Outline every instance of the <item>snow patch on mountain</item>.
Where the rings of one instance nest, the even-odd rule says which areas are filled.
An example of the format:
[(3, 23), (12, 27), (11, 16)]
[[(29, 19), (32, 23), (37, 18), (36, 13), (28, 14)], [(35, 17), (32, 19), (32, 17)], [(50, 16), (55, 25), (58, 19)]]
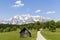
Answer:
[(8, 19), (1, 21), (0, 22), (0, 23), (7, 24), (14, 24), (19, 25), (23, 24), (34, 23), (38, 21), (43, 22), (50, 21), (52, 19), (41, 16), (37, 16), (25, 15), (19, 15), (21, 16), (18, 15), (16, 16), (14, 16)]

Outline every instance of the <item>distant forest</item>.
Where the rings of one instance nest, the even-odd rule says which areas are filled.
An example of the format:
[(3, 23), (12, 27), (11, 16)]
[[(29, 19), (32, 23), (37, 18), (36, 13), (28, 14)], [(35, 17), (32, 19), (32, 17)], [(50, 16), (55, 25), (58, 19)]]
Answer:
[(47, 29), (52, 32), (55, 32), (56, 30), (56, 28), (60, 28), (60, 21), (54, 22), (56, 21), (52, 20), (50, 21), (44, 22), (40, 22), (38, 21), (34, 23), (24, 24), (20, 25), (16, 25), (6, 24), (0, 24), (0, 32), (7, 32), (16, 31), (18, 29), (22, 30), (24, 27), (29, 28), (27, 29), (32, 30), (33, 29), (38, 31), (40, 29)]

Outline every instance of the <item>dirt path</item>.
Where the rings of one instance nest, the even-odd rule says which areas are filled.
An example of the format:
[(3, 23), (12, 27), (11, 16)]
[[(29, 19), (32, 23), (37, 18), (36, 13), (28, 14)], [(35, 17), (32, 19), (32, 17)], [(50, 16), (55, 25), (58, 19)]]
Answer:
[(40, 31), (37, 32), (37, 36), (36, 40), (47, 40), (41, 35)]

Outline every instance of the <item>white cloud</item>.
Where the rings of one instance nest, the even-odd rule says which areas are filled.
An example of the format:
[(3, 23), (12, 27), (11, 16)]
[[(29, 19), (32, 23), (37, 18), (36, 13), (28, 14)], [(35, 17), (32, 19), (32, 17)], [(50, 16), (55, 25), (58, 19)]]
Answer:
[(57, 12), (54, 11), (48, 11), (47, 14), (53, 14)]
[(38, 9), (38, 10), (35, 11), (35, 13), (40, 13), (42, 11)]
[(19, 1), (16, 1), (14, 5), (11, 6), (13, 7), (20, 7), (24, 6), (24, 5), (21, 0), (17, 0)]

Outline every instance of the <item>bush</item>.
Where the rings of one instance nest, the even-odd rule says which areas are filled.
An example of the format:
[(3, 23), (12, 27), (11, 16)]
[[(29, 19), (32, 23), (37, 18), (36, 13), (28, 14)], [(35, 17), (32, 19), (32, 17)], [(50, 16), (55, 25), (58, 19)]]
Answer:
[(0, 28), (0, 32), (3, 32), (3, 28)]
[(4, 29), (5, 32), (10, 32), (10, 27), (6, 27), (8, 28)]
[(17, 29), (15, 26), (9, 29), (12, 31), (16, 31)]
[(52, 26), (52, 24), (49, 28), (50, 31), (55, 32), (56, 30), (56, 26)]

